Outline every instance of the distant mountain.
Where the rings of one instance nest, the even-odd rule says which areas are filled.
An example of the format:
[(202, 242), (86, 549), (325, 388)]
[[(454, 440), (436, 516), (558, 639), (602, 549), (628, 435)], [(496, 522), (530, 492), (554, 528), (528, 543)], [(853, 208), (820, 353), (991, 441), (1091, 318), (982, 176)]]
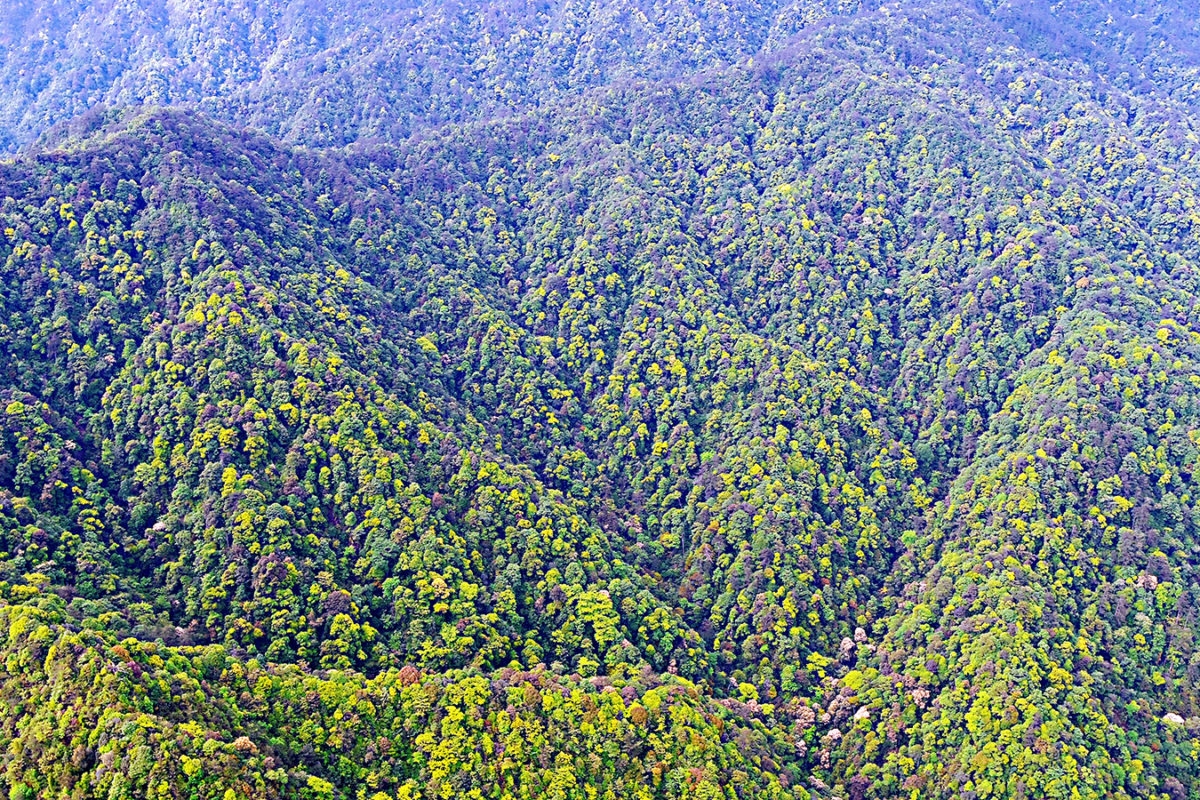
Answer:
[(443, 124), (469, 122), (550, 107), (581, 92), (622, 82), (671, 80), (762, 58), (792, 45), (803, 32), (837, 25), (847, 15), (903, 17), (918, 28), (981, 14), (991, 42), (1018, 44), (1027, 54), (1098, 72), (1126, 90), (1157, 89), (1194, 103), (1200, 58), (1196, 14), (1179, 2), (1026, 2), (924, 3), (865, 0), (735, 0), (731, 2), (595, 0), (586, 3), (516, 0), (494, 3), (355, 0), (219, 0), (201, 3), (148, 0), (15, 0), (0, 23), (0, 148), (12, 149), (35, 140), (51, 127), (97, 107), (186, 105), (239, 125), (250, 125), (297, 144), (333, 147), (366, 140), (395, 142)]
[(399, 140), (430, 126), (502, 115), (554, 103), (558, 97), (616, 81), (671, 78), (742, 61), (827, 14), (834, 0), (800, 0), (726, 3), (679, 0), (643, 7), (627, 0), (601, 0), (585, 3), (512, 0), (489, 4), (360, 0), (333, 4), (325, 0), (184, 2), (89, 0), (19, 0), (0, 25), (0, 84), (6, 98), (0, 111), (0, 144), (11, 147), (30, 141), (52, 125), (97, 106), (188, 104), (239, 124), (252, 124), (292, 142), (324, 146), (366, 139)]
[[(30, 93), (9, 102), (10, 145), (44, 137), (0, 166), (0, 651), (2, 775), (13, 797), (352, 797), (1189, 798), (1200, 783), (1200, 593), (1200, 303), (1195, 21), (1180, 4), (968, 4), (960, 1), (871, 7), (617, 6), (335, 8), (173, 6), (133, 9), (22, 6), (6, 20), (6, 76), (25, 68)], [(157, 52), (174, 54), (165, 94), (139, 106)], [(373, 118), (360, 103), (376, 77), (383, 110)], [(88, 100), (57, 87), (96, 75)], [(119, 52), (111, 62), (53, 54)], [(110, 35), (127, 50), (83, 45)]]

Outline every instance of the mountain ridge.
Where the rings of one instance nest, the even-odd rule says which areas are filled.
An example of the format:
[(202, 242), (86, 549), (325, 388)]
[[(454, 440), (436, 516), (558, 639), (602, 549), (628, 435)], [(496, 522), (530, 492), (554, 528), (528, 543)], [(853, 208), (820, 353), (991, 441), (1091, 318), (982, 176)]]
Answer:
[[(776, 54), (676, 80), (616, 82), (508, 116), (437, 125), (401, 142), (314, 149), (208, 119), (191, 108), (96, 111), (0, 166), (2, 293), (0, 585), (8, 641), (0, 691), (16, 700), (3, 724), (5, 781), (23, 798), (121, 793), (333, 797), (637, 795), (649, 797), (1187, 797), (1196, 776), (1196, 556), (1200, 340), (1195, 236), (1195, 110), (1185, 94), (1148, 93), (1063, 55), (1036, 56), (982, 12), (946, 2), (914, 12), (902, 4), (814, 26)], [(520, 747), (521, 730), (537, 731), (537, 751)], [(1154, 78), (1181, 86), (1190, 66)]]

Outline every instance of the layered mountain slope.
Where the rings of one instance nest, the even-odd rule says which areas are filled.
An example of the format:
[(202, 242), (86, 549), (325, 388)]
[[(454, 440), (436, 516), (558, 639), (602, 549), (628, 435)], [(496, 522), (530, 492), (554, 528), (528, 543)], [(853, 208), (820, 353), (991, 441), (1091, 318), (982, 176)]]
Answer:
[[(25, 797), (159, 791), (168, 796), (449, 796), (459, 794), (666, 796), (1186, 797), (1197, 780), (1196, 610), (1200, 279), (1196, 278), (1196, 113), (1185, 90), (1190, 34), (1177, 27), (1173, 56), (1148, 79), (1108, 69), (1105, 52), (1151, 67), (1163, 53), (1137, 42), (1175, 17), (1085, 3), (1062, 14), (1113, 16), (1111, 37), (1064, 42), (1028, 10), (944, 4), (892, 7), (817, 26), (769, 57), (684, 80), (606, 85), (501, 119), (430, 130), (402, 146), (312, 152), (225, 128), (189, 111), (98, 114), (62, 132), (55, 145), (0, 166), (0, 257), (4, 258), (2, 558), (8, 649), (3, 683), (14, 710), (5, 720), (6, 781)], [(56, 724), (62, 706), (87, 725)]]
[(251, 124), (297, 142), (335, 146), (366, 138), (400, 139), (438, 123), (479, 119), (550, 104), (588, 88), (631, 78), (667, 78), (742, 61), (834, 11), (858, 6), (826, 0), (774, 0), (726, 3), (679, 0), (647, 6), (622, 0), (597, 0), (588, 3), (511, 1), (484, 5), (470, 3), (297, 0), (225, 0), (201, 3), (123, 0), (53, 2), (20, 0), (0, 24), (0, 82), (7, 98), (0, 109), (0, 145), (7, 148), (30, 141), (55, 123), (70, 119), (95, 106), (192, 104), (228, 119)]
[(0, 22), (0, 149), (12, 150), (96, 107), (187, 105), (232, 122), (261, 129), (296, 143), (332, 147), (365, 140), (400, 141), (438, 125), (492, 119), (560, 103), (593, 88), (644, 80), (673, 80), (705, 70), (753, 62), (788, 46), (798, 32), (841, 25), (848, 15), (899, 15), (918, 29), (950, 17), (981, 17), (990, 45), (1012, 37), (1033, 55), (1069, 65), (1078, 80), (1097, 72), (1126, 90), (1159, 91), (1194, 103), (1200, 58), (1195, 17), (1186, 3), (1124, 0), (1048, 3), (975, 0), (950, 6), (871, 0), (746, 0), (722, 3), (694, 0), (639, 4), (626, 0), (472, 3), (293, 0), (221, 0), (201, 3), (142, 0), (16, 0)]

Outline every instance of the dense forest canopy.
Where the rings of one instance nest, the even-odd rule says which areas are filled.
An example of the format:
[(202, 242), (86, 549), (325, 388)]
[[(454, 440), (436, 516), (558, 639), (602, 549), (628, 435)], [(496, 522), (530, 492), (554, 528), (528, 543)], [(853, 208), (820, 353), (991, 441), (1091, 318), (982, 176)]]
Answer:
[(773, 800), (923, 798), (1200, 798), (1200, 22), (1183, 0), (851, 2), (844, 0), (522, 2), (16, 0), (0, 27), (0, 431), (0, 781), (11, 798), (769, 798)]

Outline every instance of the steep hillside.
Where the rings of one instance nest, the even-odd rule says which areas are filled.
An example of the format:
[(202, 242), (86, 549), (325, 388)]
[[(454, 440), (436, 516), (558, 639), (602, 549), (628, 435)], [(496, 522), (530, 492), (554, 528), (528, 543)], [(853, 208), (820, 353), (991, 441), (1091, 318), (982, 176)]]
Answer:
[[(825, 19), (794, 35), (762, 16), (681, 55), (651, 26), (659, 51), (617, 41), (602, 61), (554, 88), (504, 74), (529, 93), (500, 113), (484, 102), (377, 134), (357, 125), (331, 128), (341, 150), (305, 148), (215, 122), (192, 108), (92, 112), (0, 168), (0, 606), (5, 776), (14, 797), (1193, 797), (1200, 781), (1200, 140), (1192, 77), (1197, 37), (1182, 7), (1081, 3), (1047, 10), (1019, 4), (896, 4)], [(295, 141), (321, 143), (266, 104), (252, 121)], [(609, 18), (593, 7), (569, 10), (593, 27)], [(233, 80), (238, 92), (262, 92), (264, 80)]]
[(1099, 74), (1127, 91), (1153, 91), (1194, 104), (1200, 59), (1195, 13), (1177, 0), (1090, 0), (1055, 3), (973, 0), (949, 4), (872, 0), (670, 0), (648, 4), (622, 0), (507, 0), (497, 3), (355, 0), (217, 0), (203, 3), (156, 0), (14, 0), (0, 22), (0, 150), (13, 150), (95, 107), (186, 105), (230, 122), (260, 129), (294, 143), (338, 147), (357, 141), (400, 141), (447, 123), (464, 123), (552, 107), (594, 88), (681, 77), (762, 60), (813, 31), (839, 27), (852, 18), (903, 18), (902, 40), (949, 19), (977, 18), (987, 46), (1017, 41), (1028, 54), (1066, 67), (1077, 81)]
[(854, 9), (858, 3), (827, 0), (740, 0), (730, 3), (677, 0), (645, 6), (626, 0), (594, 0), (586, 3), (509, 0), (500, 3), (291, 0), (220, 0), (216, 2), (164, 2), (160, 0), (19, 0), (0, 23), (0, 82), (6, 98), (0, 106), (0, 146), (8, 148), (30, 141), (51, 126), (97, 106), (190, 104), (240, 124), (248, 123), (298, 143), (339, 146), (360, 139), (400, 139), (433, 125), (503, 115), (552, 103), (591, 87), (637, 78), (667, 78), (742, 61), (834, 11)]

